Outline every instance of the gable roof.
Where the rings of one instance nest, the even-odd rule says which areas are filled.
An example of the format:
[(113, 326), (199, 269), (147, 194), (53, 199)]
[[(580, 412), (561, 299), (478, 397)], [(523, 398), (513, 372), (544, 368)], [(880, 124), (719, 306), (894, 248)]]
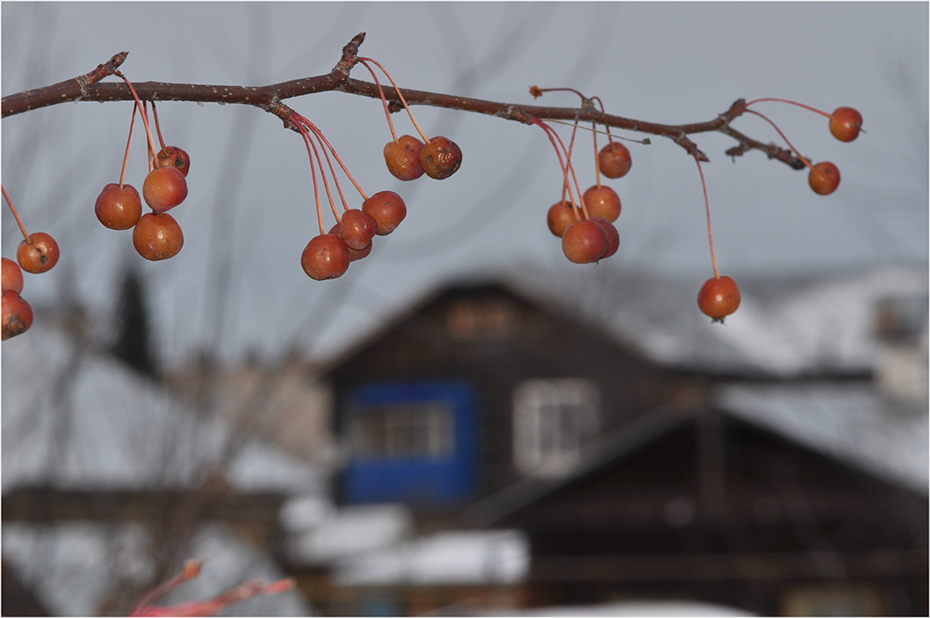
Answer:
[[(326, 363), (328, 373), (416, 315), (449, 292), (472, 289), (497, 289), (549, 312), (569, 318), (605, 334), (608, 339), (665, 367), (704, 373), (780, 378), (814, 375), (866, 376), (874, 370), (876, 346), (873, 336), (876, 303), (887, 297), (909, 297), (927, 300), (928, 272), (926, 265), (880, 268), (786, 276), (738, 277), (742, 299), (739, 310), (722, 325), (714, 324), (696, 308), (696, 296), (704, 278), (662, 275), (607, 263), (584, 269), (570, 265), (542, 270), (531, 266), (503, 268), (496, 272), (468, 275), (431, 288), (401, 308)], [(926, 342), (927, 328), (924, 320), (922, 338)]]

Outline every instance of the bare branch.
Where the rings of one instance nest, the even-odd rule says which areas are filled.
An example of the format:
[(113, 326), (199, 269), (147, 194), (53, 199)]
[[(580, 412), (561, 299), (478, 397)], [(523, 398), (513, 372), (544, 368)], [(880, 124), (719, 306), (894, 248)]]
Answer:
[[(751, 150), (760, 150), (770, 158), (781, 161), (795, 169), (804, 169), (804, 163), (789, 150), (754, 140), (731, 128), (730, 122), (745, 112), (745, 99), (739, 99), (726, 111), (712, 120), (680, 125), (671, 125), (639, 120), (608, 114), (588, 104), (578, 108), (526, 105), (490, 101), (435, 92), (403, 89), (403, 94), (409, 104), (430, 106), (488, 115), (504, 119), (530, 124), (532, 119), (594, 122), (599, 125), (666, 137), (683, 147), (688, 154), (706, 162), (710, 160), (688, 136), (693, 134), (716, 131), (728, 135), (739, 143), (726, 153), (735, 157)], [(278, 116), (289, 129), (298, 130), (289, 119), (294, 111), (282, 102), (287, 99), (328, 91), (339, 91), (354, 95), (380, 98), (377, 84), (350, 78), (349, 73), (358, 62), (358, 50), (365, 37), (365, 33), (359, 33), (342, 49), (342, 57), (330, 73), (261, 86), (217, 85), (162, 82), (142, 82), (133, 84), (140, 98), (149, 101), (180, 101), (251, 105)], [(2, 98), (2, 118), (70, 101), (112, 102), (133, 100), (133, 95), (125, 83), (98, 83), (103, 78), (114, 73), (127, 55), (124, 51), (85, 75), (57, 84), (7, 96)], [(397, 91), (388, 85), (384, 90), (393, 111), (400, 109)]]

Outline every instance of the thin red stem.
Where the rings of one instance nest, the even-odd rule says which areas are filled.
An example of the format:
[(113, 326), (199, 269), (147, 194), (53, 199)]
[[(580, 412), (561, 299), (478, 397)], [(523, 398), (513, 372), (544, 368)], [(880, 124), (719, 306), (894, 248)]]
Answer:
[(314, 197), (318, 219), (318, 223), (320, 231), (320, 235), (324, 235), (326, 232), (323, 219), (322, 208), (320, 199), (313, 155), (313, 146), (310, 140), (307, 129), (300, 123), (296, 123), (300, 133), (303, 138), (309, 155), (314, 193)]
[(179, 574), (164, 582), (148, 592), (137, 603), (135, 611), (148, 606), (157, 599), (163, 596), (181, 584), (197, 577), (200, 573), (202, 563), (194, 560), (187, 560)]
[(26, 242), (32, 244), (28, 233), (22, 221), (5, 188), (0, 185), (0, 189), (8, 205), (14, 216)]
[(719, 279), (720, 277), (715, 254), (715, 249), (713, 239), (709, 201), (706, 183), (699, 157), (695, 156), (695, 160), (697, 164), (699, 171), (703, 189), (705, 201), (709, 242), (715, 278)]
[(771, 124), (788, 145), (808, 168), (813, 169), (811, 164), (792, 144), (776, 124), (764, 115), (754, 110), (747, 109), (746, 112), (759, 116)]
[[(143, 108), (141, 101), (133, 85), (132, 84), (121, 71), (117, 70), (113, 73), (124, 80), (130, 90), (139, 109), (146, 131), (151, 157), (157, 152), (145, 108)], [(153, 164), (150, 158), (150, 172), (153, 168)]]
[[(570, 188), (569, 173), (570, 170), (581, 205), (581, 211), (585, 219), (590, 218), (587, 211), (583, 200), (579, 182), (578, 182), (571, 159), (569, 155), (569, 150), (556, 132), (550, 127), (541, 121), (535, 118), (530, 118), (531, 122), (538, 125), (545, 130), (556, 151), (565, 179), (563, 186), (563, 197), (566, 185), (568, 185), (568, 189), (569, 197), (577, 219), (583, 218), (578, 213), (579, 208), (575, 201)], [(567, 155), (563, 162), (562, 151)]]
[(813, 107), (797, 102), (790, 100), (778, 98), (760, 98), (745, 104), (745, 109), (756, 103), (768, 101), (788, 103), (809, 110), (832, 119), (832, 114), (823, 111)]
[(599, 152), (597, 142), (597, 137), (596, 124), (592, 122), (593, 147), (594, 149), (594, 159), (596, 175), (596, 184), (599, 189), (601, 186), (601, 173), (599, 167), (599, 163), (598, 158)]
[(162, 150), (166, 149), (166, 145), (163, 139), (160, 127), (155, 101), (152, 101), (152, 108), (154, 120), (158, 137)]
[(392, 121), (390, 112), (386, 98), (384, 94), (383, 88), (376, 74), (369, 64), (363, 60), (359, 62), (369, 71), (378, 88), (392, 136), (395, 143), (399, 143), (397, 135)]
[(363, 200), (367, 200), (368, 196), (357, 182), (332, 145), (325, 136), (320, 129), (305, 117), (296, 112), (292, 112), (292, 116), (291, 120), (297, 124), (303, 123), (303, 125), (313, 131), (331, 152), (343, 171), (359, 192)]
[(430, 143), (429, 139), (419, 126), (403, 94), (389, 73), (380, 63), (373, 59), (365, 57), (358, 57), (359, 62), (363, 63), (370, 62), (378, 66), (390, 81), (394, 89), (401, 101), (416, 129), (426, 144)]
[(132, 111), (130, 128), (129, 135), (122, 165), (119, 183), (119, 188), (122, 189), (124, 185), (125, 177), (130, 149), (134, 124), (134, 120), (136, 113), (136, 108), (134, 104)]

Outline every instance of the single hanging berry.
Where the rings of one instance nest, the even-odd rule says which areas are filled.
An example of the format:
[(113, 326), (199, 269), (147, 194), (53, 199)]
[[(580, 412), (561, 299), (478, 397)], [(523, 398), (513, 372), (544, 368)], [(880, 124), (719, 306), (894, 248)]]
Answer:
[(43, 232), (36, 232), (29, 235), (28, 240), (21, 241), (17, 251), (17, 260), (22, 269), (33, 274), (38, 274), (46, 272), (53, 268), (57, 263), (60, 255), (59, 246), (52, 236)]
[(2, 328), (2, 340), (6, 340), (10, 338), (26, 332), (32, 325), (34, 317), (33, 311), (30, 305), (21, 297), (19, 293), (13, 290), (9, 290), (2, 293), (2, 316), (0, 316), (0, 328)]
[(579, 220), (576, 216), (575, 210), (569, 201), (561, 201), (551, 206), (547, 213), (547, 225), (552, 234), (561, 238), (568, 227)]
[(833, 163), (827, 162), (821, 162), (812, 167), (809, 174), (809, 183), (814, 192), (821, 195), (828, 195), (834, 192), (837, 188), (840, 182), (840, 173), (837, 167)]
[(723, 323), (725, 317), (734, 313), (740, 305), (741, 298), (739, 289), (736, 283), (730, 276), (723, 276), (710, 278), (704, 284), (699, 292), (698, 299), (698, 306), (703, 313), (712, 318), (712, 322), (718, 322)]
[(181, 227), (171, 215), (166, 213), (147, 213), (140, 218), (133, 230), (133, 244), (138, 253), (144, 258), (153, 261), (168, 259), (176, 255), (182, 249), (184, 240)]
[(853, 108), (847, 107), (840, 107), (835, 110), (830, 118), (830, 132), (839, 140), (845, 142), (850, 142), (856, 139), (861, 130), (862, 120), (861, 114)]
[(318, 281), (336, 278), (345, 273), (351, 260), (351, 256), (348, 246), (338, 235), (331, 233), (319, 235), (311, 239), (301, 255), (301, 265), (305, 273), (313, 279)]
[(143, 185), (143, 196), (147, 204), (157, 213), (162, 213), (175, 207), (184, 201), (188, 193), (187, 183), (183, 173), (173, 166), (157, 167), (146, 176)]
[(141, 199), (137, 190), (132, 186), (127, 184), (121, 187), (116, 183), (109, 183), (102, 190), (95, 203), (95, 213), (98, 219), (105, 227), (116, 230), (126, 230), (135, 226), (142, 214)]
[(598, 155), (598, 165), (601, 172), (606, 176), (613, 179), (623, 177), (629, 172), (632, 163), (629, 149), (624, 145), (619, 142), (611, 142), (602, 149)]
[(423, 171), (430, 177), (436, 179), (444, 179), (454, 174), (460, 167), (462, 160), (462, 153), (458, 145), (447, 137), (437, 136), (424, 145), (419, 156)]
[(388, 142), (384, 148), (384, 156), (389, 172), (395, 177), (403, 181), (415, 180), (425, 173), (419, 157), (423, 147), (423, 142), (411, 135), (403, 135), (396, 141)]
[(391, 191), (381, 191), (370, 196), (363, 202), (362, 211), (374, 219), (377, 225), (377, 235), (388, 235), (406, 218), (407, 209), (403, 199), (397, 194)]

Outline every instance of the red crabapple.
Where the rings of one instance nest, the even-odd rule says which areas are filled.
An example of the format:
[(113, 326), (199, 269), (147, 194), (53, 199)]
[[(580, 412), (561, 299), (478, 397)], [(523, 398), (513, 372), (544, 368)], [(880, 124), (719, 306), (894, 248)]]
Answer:
[(562, 244), (563, 252), (570, 261), (581, 264), (595, 262), (602, 258), (608, 250), (609, 244), (607, 234), (600, 224), (590, 219), (585, 219), (572, 224), (565, 231), (562, 237)]
[(30, 305), (21, 297), (19, 293), (11, 289), (2, 292), (2, 316), (0, 316), (0, 324), (2, 324), (2, 340), (6, 340), (10, 338), (26, 332), (32, 325), (34, 317), (33, 311)]
[(168, 259), (176, 255), (183, 248), (183, 234), (180, 226), (172, 216), (166, 213), (145, 213), (138, 221), (133, 231), (133, 244), (138, 253), (144, 258), (153, 261)]
[(433, 179), (446, 179), (459, 169), (462, 159), (462, 152), (458, 145), (447, 137), (437, 136), (424, 145), (419, 156), (422, 167), (425, 173)]
[(827, 162), (822, 162), (813, 166), (809, 174), (809, 183), (814, 192), (821, 195), (828, 195), (834, 192), (837, 188), (840, 182), (840, 173), (837, 167), (833, 163)]
[(830, 132), (839, 140), (845, 142), (850, 142), (856, 139), (861, 130), (862, 118), (861, 114), (853, 108), (847, 107), (840, 107), (835, 110), (830, 118)]
[(420, 160), (420, 154), (424, 143), (412, 135), (403, 135), (396, 141), (388, 142), (384, 148), (384, 156), (389, 172), (398, 179), (404, 181), (413, 180), (423, 175), (424, 170)]
[(343, 213), (341, 222), (339, 235), (350, 249), (361, 250), (370, 244), (378, 229), (378, 225), (373, 217), (359, 209), (349, 209)]
[(607, 237), (608, 246), (602, 258), (610, 257), (616, 253), (619, 247), (620, 241), (619, 234), (615, 226), (609, 221), (602, 217), (598, 216), (590, 219), (602, 227)]
[[(372, 243), (370, 243), (361, 249), (356, 250), (349, 247), (350, 262), (362, 259), (370, 254), (372, 249)], [(329, 233), (342, 237), (341, 232), (342, 227), (341, 223), (336, 223), (329, 231)]]
[(741, 298), (739, 289), (735, 281), (731, 277), (725, 276), (710, 278), (703, 284), (698, 296), (698, 305), (702, 312), (712, 318), (712, 322), (718, 322), (723, 323), (725, 317), (735, 312), (740, 304)]
[(363, 212), (371, 216), (377, 223), (377, 235), (386, 235), (392, 232), (406, 216), (407, 209), (403, 199), (397, 194), (391, 191), (381, 191), (370, 196), (363, 203), (362, 208)]
[(4, 257), (2, 260), (2, 292), (10, 291), (11, 290), (21, 294), (24, 284), (24, 280), (21, 268), (16, 261)]
[(349, 249), (345, 242), (337, 234), (328, 233), (319, 235), (311, 239), (301, 255), (301, 265), (306, 274), (313, 279), (318, 281), (336, 278), (345, 273), (351, 260)]
[(598, 165), (601, 172), (609, 178), (618, 178), (622, 177), (628, 173), (631, 167), (631, 156), (627, 147), (619, 142), (611, 142), (604, 147), (600, 152), (598, 156)]
[(157, 213), (163, 213), (177, 206), (186, 198), (188, 191), (186, 180), (182, 172), (172, 166), (166, 166), (155, 169), (146, 176), (143, 185), (143, 196), (147, 204)]
[(98, 219), (105, 227), (116, 230), (124, 230), (132, 228), (137, 222), (142, 214), (141, 200), (138, 191), (132, 186), (127, 184), (122, 187), (115, 183), (109, 183), (103, 189), (95, 202), (95, 213)]
[(621, 213), (621, 200), (615, 191), (611, 188), (605, 185), (598, 186), (594, 185), (584, 192), (583, 199), (585, 206), (590, 217), (602, 217), (610, 222), (616, 221)]
[(547, 214), (547, 224), (552, 234), (558, 237), (562, 237), (566, 229), (571, 225), (579, 220), (576, 216), (576, 212), (570, 202), (566, 201), (561, 201), (551, 206)]
[(59, 259), (60, 253), (58, 244), (51, 235), (43, 232), (36, 232), (29, 235), (29, 239), (21, 241), (17, 251), (17, 259), (23, 270), (33, 274), (38, 274), (46, 272), (53, 268)]
[(181, 148), (174, 146), (166, 146), (156, 154), (156, 167), (174, 166), (177, 169), (186, 177), (189, 171), (190, 161), (188, 154)]

